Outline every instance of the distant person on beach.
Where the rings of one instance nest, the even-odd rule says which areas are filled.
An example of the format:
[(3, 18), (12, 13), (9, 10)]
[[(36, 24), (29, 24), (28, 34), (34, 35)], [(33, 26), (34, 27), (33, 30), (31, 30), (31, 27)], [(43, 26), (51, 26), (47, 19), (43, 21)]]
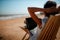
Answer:
[[(56, 2), (52, 1), (47, 1), (45, 5), (44, 4), (44, 8), (40, 8), (32, 7), (28, 7), (28, 11), (33, 20), (37, 23), (38, 26), (36, 27), (32, 30), (30, 30), (30, 39), (28, 40), (37, 40), (37, 37), (41, 31), (44, 27), (44, 25), (50, 16), (50, 15), (54, 15), (58, 13), (59, 12), (55, 9), (57, 9), (56, 6), (57, 6)], [(35, 12), (44, 12), (39, 14), (44, 15), (44, 16), (40, 21), (39, 19), (35, 14)], [(32, 36), (32, 34), (33, 34), (33, 35)]]

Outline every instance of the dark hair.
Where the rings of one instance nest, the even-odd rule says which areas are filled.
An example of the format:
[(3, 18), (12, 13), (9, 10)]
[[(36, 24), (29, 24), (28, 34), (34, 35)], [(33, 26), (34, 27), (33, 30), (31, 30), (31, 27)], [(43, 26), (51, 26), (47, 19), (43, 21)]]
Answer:
[[(55, 8), (57, 6), (56, 2), (52, 1), (47, 1), (45, 5), (44, 4), (44, 8), (49, 8), (54, 6)], [(58, 13), (56, 12), (52, 12), (54, 13), (47, 13), (46, 16), (49, 17), (50, 15), (54, 15)]]
[(52, 1), (47, 1), (45, 5), (44, 4), (44, 8), (49, 8), (53, 6), (56, 7), (57, 3), (56, 5), (56, 2)]
[[(27, 18), (26, 19), (26, 27), (25, 28), (29, 29), (27, 30), (31, 30), (35, 28), (36, 28), (37, 24), (31, 17)], [(39, 20), (41, 20), (40, 18)]]

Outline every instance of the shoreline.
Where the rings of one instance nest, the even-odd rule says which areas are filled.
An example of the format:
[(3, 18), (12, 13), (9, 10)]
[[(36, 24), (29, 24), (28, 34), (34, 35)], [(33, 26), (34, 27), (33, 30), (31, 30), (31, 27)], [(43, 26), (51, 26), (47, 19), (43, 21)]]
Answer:
[(0, 20), (8, 20), (18, 18), (26, 18), (30, 16), (26, 15), (11, 15), (9, 16), (2, 16), (1, 15)]

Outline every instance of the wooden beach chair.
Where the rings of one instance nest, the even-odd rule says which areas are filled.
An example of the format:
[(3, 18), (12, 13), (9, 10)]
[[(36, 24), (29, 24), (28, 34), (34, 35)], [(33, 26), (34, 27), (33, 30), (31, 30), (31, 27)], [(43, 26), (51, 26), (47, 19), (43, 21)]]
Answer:
[(58, 16), (54, 16), (50, 17), (45, 26), (39, 35), (37, 39), (38, 40), (55, 40), (56, 36), (57, 33), (60, 25), (60, 15)]

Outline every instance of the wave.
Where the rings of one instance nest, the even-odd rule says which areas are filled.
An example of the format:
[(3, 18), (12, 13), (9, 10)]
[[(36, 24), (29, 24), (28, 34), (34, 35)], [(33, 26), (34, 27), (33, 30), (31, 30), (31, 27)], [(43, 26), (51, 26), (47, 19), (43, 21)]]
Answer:
[(11, 14), (9, 15), (0, 15), (0, 20), (12, 19), (16, 18), (20, 18), (26, 16), (30, 16), (27, 14)]

